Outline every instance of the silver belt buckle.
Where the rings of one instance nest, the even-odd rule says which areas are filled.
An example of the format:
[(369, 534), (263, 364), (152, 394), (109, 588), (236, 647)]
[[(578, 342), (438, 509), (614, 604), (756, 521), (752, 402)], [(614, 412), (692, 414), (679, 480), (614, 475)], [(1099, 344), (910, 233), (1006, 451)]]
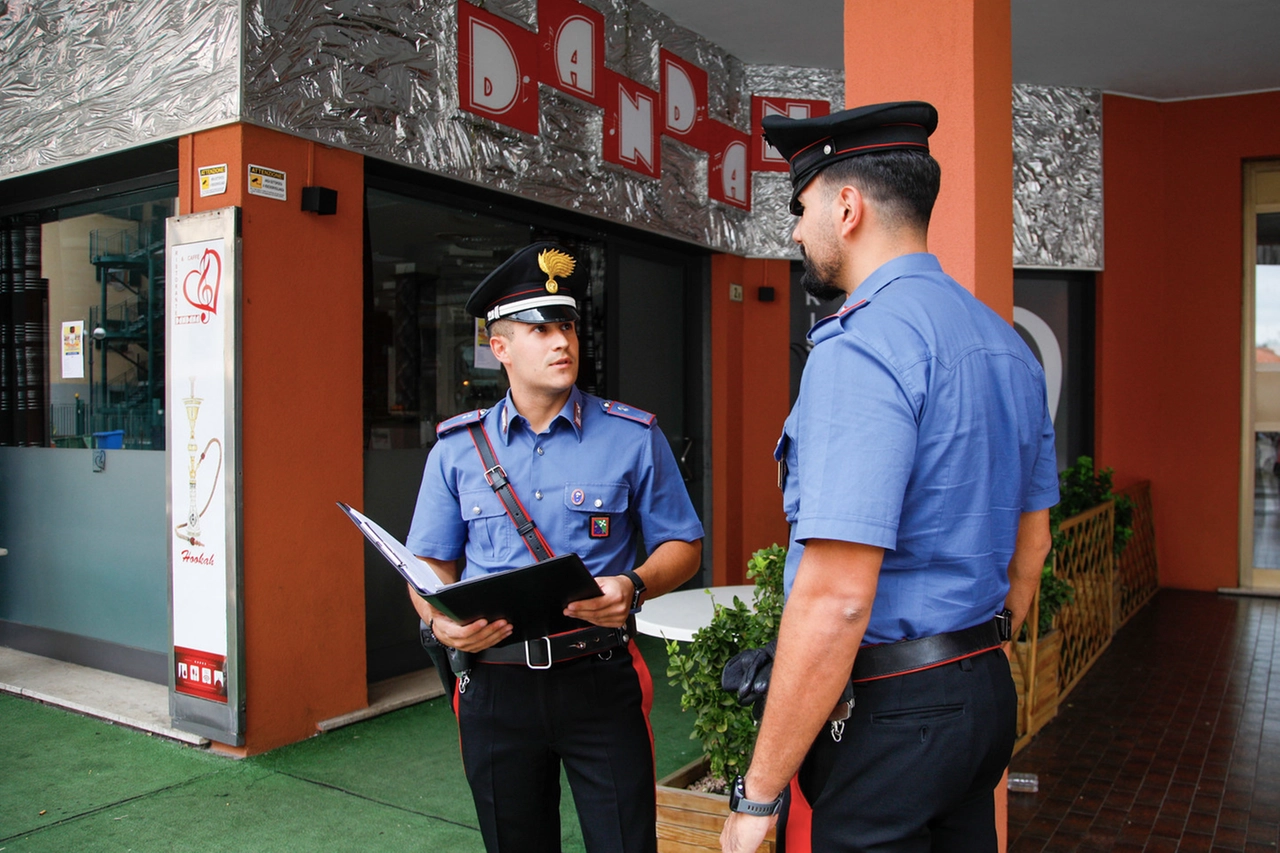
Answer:
[[(551, 644), (549, 638), (545, 636), (524, 642), (524, 647), (527, 667), (536, 670), (546, 670), (551, 668), (552, 664)], [(540, 641), (545, 643), (547, 663), (541, 665), (533, 663), (530, 654), (530, 648)]]

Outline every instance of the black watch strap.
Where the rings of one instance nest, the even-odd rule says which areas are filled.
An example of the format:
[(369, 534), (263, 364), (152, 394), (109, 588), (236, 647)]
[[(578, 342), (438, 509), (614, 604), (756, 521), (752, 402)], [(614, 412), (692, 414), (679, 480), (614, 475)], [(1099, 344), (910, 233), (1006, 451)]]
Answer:
[(630, 579), (633, 584), (633, 594), (631, 603), (630, 612), (634, 614), (640, 610), (647, 587), (645, 583), (635, 571), (630, 570), (621, 573)]
[(776, 814), (781, 810), (784, 799), (785, 790), (774, 800), (767, 802), (754, 801), (746, 799), (744, 791), (744, 778), (740, 775), (735, 779), (730, 792), (730, 811), (757, 816), (771, 816)]

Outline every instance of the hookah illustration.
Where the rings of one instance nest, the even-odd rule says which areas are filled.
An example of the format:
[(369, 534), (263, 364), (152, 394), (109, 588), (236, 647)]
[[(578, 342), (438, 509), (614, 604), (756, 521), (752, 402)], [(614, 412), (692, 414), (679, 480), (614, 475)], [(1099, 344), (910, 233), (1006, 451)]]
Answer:
[[(191, 377), (191, 394), (182, 401), (184, 405), (189, 425), (189, 440), (187, 447), (189, 454), (188, 474), (189, 500), (187, 521), (174, 529), (177, 536), (195, 546), (205, 545), (198, 538), (201, 532), (200, 521), (212, 502), (215, 493), (223, 462), (223, 452), (221, 442), (217, 437), (211, 438), (197, 457), (198, 445), (196, 441), (196, 423), (203, 398), (197, 397), (195, 393), (195, 378)], [(214, 474), (214, 481), (204, 506), (197, 513), (196, 508), (198, 501), (197, 474), (210, 449), (213, 445), (217, 445), (219, 459)]]

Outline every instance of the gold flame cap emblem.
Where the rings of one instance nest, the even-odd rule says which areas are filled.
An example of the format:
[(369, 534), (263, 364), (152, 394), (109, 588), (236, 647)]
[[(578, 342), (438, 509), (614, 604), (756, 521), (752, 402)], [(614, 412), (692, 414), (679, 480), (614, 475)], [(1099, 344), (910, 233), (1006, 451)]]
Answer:
[(567, 277), (574, 271), (576, 263), (573, 257), (556, 249), (545, 249), (538, 256), (538, 266), (548, 277), (545, 287), (548, 293), (554, 294), (558, 292), (559, 284), (555, 279), (559, 277)]

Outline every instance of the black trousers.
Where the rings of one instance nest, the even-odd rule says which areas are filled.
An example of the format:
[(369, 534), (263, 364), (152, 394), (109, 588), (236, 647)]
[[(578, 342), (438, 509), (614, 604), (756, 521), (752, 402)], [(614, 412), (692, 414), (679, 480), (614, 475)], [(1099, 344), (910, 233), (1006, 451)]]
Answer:
[(1016, 733), (1016, 695), (1006, 657), (999, 649), (957, 662), (916, 673), (854, 685), (855, 705), (838, 744), (826, 728), (814, 743), (796, 779), (784, 830), (786, 853), (841, 851), (864, 853), (992, 853), (997, 850), (993, 792), (1010, 760)]
[(656, 853), (656, 797), (653, 747), (648, 715), (652, 702), (652, 680), (634, 643), (613, 650), (607, 661), (595, 655), (556, 665), (548, 670), (531, 670), (522, 665), (479, 664), (472, 668), (465, 692), (455, 693), (464, 770), (470, 785), (486, 849), (490, 853), (560, 853), (560, 766), (563, 761), (588, 853)]

